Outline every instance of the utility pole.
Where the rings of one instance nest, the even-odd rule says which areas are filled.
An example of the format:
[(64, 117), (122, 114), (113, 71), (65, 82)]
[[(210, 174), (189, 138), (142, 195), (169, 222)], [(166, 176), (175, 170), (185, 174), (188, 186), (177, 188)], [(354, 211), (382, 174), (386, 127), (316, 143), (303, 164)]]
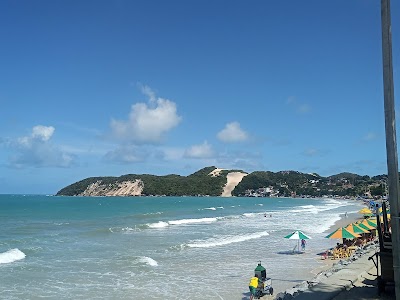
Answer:
[(392, 59), (391, 23), (390, 4), (390, 0), (381, 0), (381, 15), (382, 37), (383, 71), (384, 95), (385, 128), (386, 136), (386, 143), (389, 195), (389, 200), (391, 213), (392, 235), (392, 245), (393, 263), (395, 287), (396, 299), (400, 299), (400, 246), (399, 242), (400, 238), (399, 215), (399, 181), (396, 134), (394, 100), (393, 72)]

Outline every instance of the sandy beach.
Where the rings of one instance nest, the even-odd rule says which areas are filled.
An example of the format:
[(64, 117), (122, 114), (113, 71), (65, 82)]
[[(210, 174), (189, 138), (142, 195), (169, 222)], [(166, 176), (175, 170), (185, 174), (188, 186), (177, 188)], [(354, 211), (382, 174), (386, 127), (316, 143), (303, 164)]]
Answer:
[[(309, 290), (307, 282), (304, 282), (285, 291), (278, 291), (274, 299), (289, 299), (293, 298), (300, 299), (317, 299), (319, 298), (314, 298), (309, 294), (312, 290), (311, 285), (317, 286), (323, 284), (324, 284), (325, 279), (329, 278), (332, 280), (343, 275), (336, 271), (337, 268), (343, 269), (347, 269), (347, 263), (344, 265), (340, 264), (342, 260), (337, 259), (335, 260), (329, 258), (324, 260), (320, 255), (321, 262), (320, 266), (312, 270), (312, 272), (315, 276), (307, 281), (311, 283)], [(325, 232), (327, 235), (340, 227), (344, 227), (351, 223), (362, 220), (362, 216), (357, 213), (346, 213), (340, 215), (340, 219)], [(361, 264), (360, 274), (366, 273), (374, 266), (372, 260), (365, 264)], [(359, 255), (362, 256), (364, 260), (375, 252), (376, 246), (371, 245), (368, 250)], [(332, 299), (333, 296), (329, 296), (325, 299)], [(326, 249), (321, 249), (321, 255)], [(302, 292), (307, 292), (303, 296)], [(329, 277), (325, 276), (326, 273)], [(344, 290), (349, 287), (345, 287)], [(348, 259), (343, 259), (344, 261)]]
[[(318, 274), (310, 281), (310, 285), (307, 287), (303, 284), (288, 290), (284, 293), (280, 293), (273, 299), (289, 299), (306, 300), (310, 299), (321, 300), (339, 300), (362, 299), (395, 299), (394, 286), (390, 285), (386, 286), (385, 292), (379, 295), (377, 284), (377, 269), (373, 261), (369, 258), (379, 251), (379, 244), (375, 241), (370, 243), (357, 253), (354, 258), (338, 260), (326, 259), (321, 267), (315, 270)], [(327, 232), (331, 232), (339, 227), (343, 227), (362, 218), (359, 214), (353, 213), (349, 214), (345, 213)]]

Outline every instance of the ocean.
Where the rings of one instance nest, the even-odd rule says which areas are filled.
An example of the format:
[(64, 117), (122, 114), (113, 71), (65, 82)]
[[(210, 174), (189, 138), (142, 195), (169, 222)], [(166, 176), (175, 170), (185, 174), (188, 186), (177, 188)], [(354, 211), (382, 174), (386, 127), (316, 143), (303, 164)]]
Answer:
[[(193, 300), (220, 299), (248, 299), (248, 283), (259, 260), (267, 270), (267, 275), (272, 278), (272, 286), (276, 292), (285, 290), (313, 277), (324, 263), (317, 254), (335, 245), (338, 240), (325, 239), (329, 229), (345, 213), (355, 213), (363, 207), (362, 202), (336, 199), (205, 197), (62, 197), (39, 195), (0, 195), (0, 299), (189, 299)], [(301, 230), (313, 239), (308, 240), (304, 254), (288, 254), (297, 245), (297, 241), (283, 238), (295, 230)]]

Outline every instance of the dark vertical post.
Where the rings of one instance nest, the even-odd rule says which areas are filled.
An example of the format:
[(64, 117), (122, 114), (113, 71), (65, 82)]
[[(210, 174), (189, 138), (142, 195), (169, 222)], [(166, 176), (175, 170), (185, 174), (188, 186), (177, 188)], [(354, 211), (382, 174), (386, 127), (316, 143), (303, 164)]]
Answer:
[(394, 97), (393, 77), (392, 54), (391, 27), (390, 0), (381, 0), (382, 41), (383, 63), (384, 102), (385, 120), (386, 142), (387, 161), (388, 171), (389, 200), (391, 212), (393, 256), (393, 262), (396, 298), (400, 300), (400, 261), (399, 236), (400, 232), (399, 223), (399, 183), (398, 164), (395, 120)]

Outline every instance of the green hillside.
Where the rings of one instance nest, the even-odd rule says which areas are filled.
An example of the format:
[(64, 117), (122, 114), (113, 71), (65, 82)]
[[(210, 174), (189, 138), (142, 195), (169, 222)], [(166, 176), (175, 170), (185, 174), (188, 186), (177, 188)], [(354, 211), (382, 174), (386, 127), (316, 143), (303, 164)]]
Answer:
[[(333, 196), (381, 196), (385, 194), (385, 184), (387, 179), (387, 175), (380, 175), (372, 177), (359, 175), (351, 173), (342, 173), (326, 177), (321, 176), (315, 173), (311, 174), (294, 171), (281, 171), (277, 172), (263, 171), (256, 171), (245, 176), (232, 192), (233, 196), (308, 196), (312, 197)], [(211, 166), (202, 169), (188, 176), (184, 176), (173, 174), (163, 176), (159, 176), (147, 174), (129, 174), (118, 177), (93, 177), (87, 178), (72, 184), (60, 190), (56, 195), (64, 195), (68, 196), (79, 195), (85, 191), (89, 185), (97, 183), (111, 188), (122, 182), (141, 180), (144, 186), (142, 195), (147, 196), (155, 195), (176, 196), (220, 196), (227, 181), (226, 175), (231, 172), (244, 172), (240, 170), (224, 170), (220, 172), (219, 176), (215, 176), (208, 175), (217, 167)]]

